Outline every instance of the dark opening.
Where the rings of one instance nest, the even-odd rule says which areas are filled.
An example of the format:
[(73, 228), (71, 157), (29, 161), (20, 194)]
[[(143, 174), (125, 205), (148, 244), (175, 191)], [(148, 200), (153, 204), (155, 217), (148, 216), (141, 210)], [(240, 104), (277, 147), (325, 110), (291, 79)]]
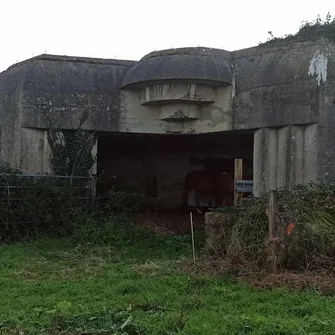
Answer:
[(171, 210), (175, 209), (180, 210), (182, 206), (185, 179), (188, 174), (195, 171), (220, 171), (220, 173), (234, 173), (234, 159), (243, 158), (243, 179), (252, 179), (253, 134), (246, 132), (226, 133), (191, 135), (173, 135), (131, 134), (119, 133), (115, 134), (105, 133), (98, 134), (98, 178), (109, 181), (97, 187), (97, 192), (105, 192), (113, 186), (122, 190), (141, 193), (146, 196), (146, 200), (148, 204), (159, 208)]

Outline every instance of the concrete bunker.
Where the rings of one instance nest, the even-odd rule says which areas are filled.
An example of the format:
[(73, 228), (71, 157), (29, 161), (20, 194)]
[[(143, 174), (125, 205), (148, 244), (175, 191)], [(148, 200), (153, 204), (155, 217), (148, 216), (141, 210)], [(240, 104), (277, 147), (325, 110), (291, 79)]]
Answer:
[[(82, 129), (98, 134), (100, 176), (103, 169), (106, 174), (115, 175), (120, 186), (145, 193), (152, 203), (171, 208), (180, 204), (181, 190), (186, 172), (209, 169), (209, 161), (239, 158), (251, 157), (253, 152), (253, 194), (257, 197), (270, 190), (322, 180), (331, 180), (335, 178), (334, 112), (335, 44), (328, 41), (319, 40), (308, 42), (256, 47), (232, 52), (207, 48), (186, 48), (156, 51), (145, 56), (139, 61), (133, 61), (48, 55), (41, 55), (14, 65), (0, 74), (0, 131), (1, 135), (0, 158), (4, 161), (26, 173), (41, 173), (50, 172), (49, 160), (50, 152), (46, 139), (46, 116), (61, 130), (75, 129), (84, 110), (90, 113)], [(177, 178), (165, 170), (176, 171)], [(127, 150), (127, 154), (121, 154), (120, 149)], [(249, 139), (242, 142), (244, 135)]]
[[(245, 179), (252, 179), (253, 170), (253, 132), (237, 132), (189, 135), (163, 134), (142, 134), (98, 133), (98, 180), (108, 180), (108, 182), (102, 182), (97, 189), (98, 194), (107, 192), (113, 185), (116, 189), (139, 193), (145, 196), (146, 204), (150, 207), (163, 210), (180, 211), (183, 206), (183, 194), (186, 176), (195, 171), (219, 171), (233, 175), (234, 169), (234, 159), (243, 158), (243, 174)], [(190, 209), (195, 208), (195, 194), (191, 192), (188, 196), (188, 204)], [(200, 198), (200, 206), (207, 207), (208, 199)]]

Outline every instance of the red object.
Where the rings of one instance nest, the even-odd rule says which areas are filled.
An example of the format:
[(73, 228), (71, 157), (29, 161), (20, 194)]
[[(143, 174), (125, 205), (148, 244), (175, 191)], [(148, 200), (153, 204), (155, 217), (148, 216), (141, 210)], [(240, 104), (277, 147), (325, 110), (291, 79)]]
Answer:
[(295, 228), (296, 224), (294, 223), (290, 223), (287, 227), (287, 228), (286, 232), (287, 236), (291, 235)]

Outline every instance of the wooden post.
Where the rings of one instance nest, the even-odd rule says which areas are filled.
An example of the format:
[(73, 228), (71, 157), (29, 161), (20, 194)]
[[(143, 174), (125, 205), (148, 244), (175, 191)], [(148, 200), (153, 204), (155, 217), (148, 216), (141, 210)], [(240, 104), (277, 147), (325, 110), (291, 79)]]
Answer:
[(237, 192), (236, 189), (236, 181), (238, 180), (242, 180), (243, 178), (243, 160), (241, 159), (235, 159), (234, 164), (234, 206), (236, 206), (241, 198), (242, 198), (242, 194)]
[(278, 269), (278, 242), (279, 244), (278, 236), (278, 232), (277, 201), (277, 194), (275, 191), (271, 191), (270, 193), (267, 213), (268, 217), (268, 264), (271, 271), (275, 273)]

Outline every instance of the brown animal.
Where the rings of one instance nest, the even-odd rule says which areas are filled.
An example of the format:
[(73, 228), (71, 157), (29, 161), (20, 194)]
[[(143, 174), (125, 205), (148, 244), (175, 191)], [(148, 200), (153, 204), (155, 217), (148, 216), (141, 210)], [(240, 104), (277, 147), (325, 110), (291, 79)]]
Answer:
[(223, 173), (220, 171), (195, 171), (190, 173), (186, 176), (183, 194), (183, 208), (188, 210), (188, 198), (191, 191), (194, 190), (195, 194), (196, 206), (199, 213), (200, 211), (200, 198), (204, 197), (209, 199), (208, 203), (208, 207), (230, 206), (232, 203), (234, 191), (234, 179), (232, 175), (227, 173)]

